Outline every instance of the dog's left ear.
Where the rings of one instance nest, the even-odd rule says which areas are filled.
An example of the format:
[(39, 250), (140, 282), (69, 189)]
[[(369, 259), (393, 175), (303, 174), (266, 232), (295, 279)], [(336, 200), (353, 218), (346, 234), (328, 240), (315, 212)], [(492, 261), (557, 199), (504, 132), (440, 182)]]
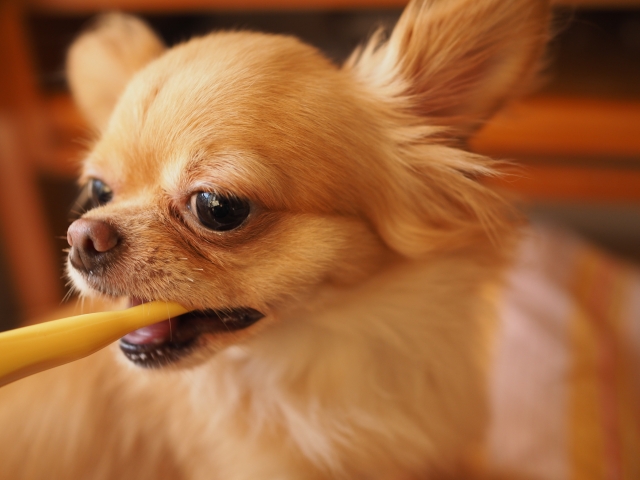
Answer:
[(163, 53), (165, 48), (162, 42), (145, 22), (133, 16), (119, 13), (101, 15), (91, 28), (86, 31), (72, 44), (67, 57), (67, 75), (70, 87), (76, 103), (89, 123), (99, 131), (103, 131), (114, 107), (120, 95), (133, 75), (148, 63)]
[(540, 57), (548, 37), (549, 7), (547, 0), (412, 0), (387, 41), (377, 34), (345, 63), (344, 70), (356, 80), (381, 112), (374, 117), (386, 117), (385, 129), (392, 144), (386, 156), (388, 170), (384, 180), (388, 186), (373, 200), (369, 216), (388, 245), (400, 253), (415, 257), (444, 248), (453, 248), (477, 240), (479, 236), (500, 238), (509, 226), (505, 205), (497, 194), (476, 179), (494, 173), (490, 159), (458, 149), (477, 128), (509, 99), (524, 92), (537, 70)]

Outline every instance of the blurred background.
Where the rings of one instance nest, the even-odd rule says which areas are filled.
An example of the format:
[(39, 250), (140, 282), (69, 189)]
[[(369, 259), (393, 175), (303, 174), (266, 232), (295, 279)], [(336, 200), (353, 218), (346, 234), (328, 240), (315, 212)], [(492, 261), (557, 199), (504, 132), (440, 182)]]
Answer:
[[(71, 207), (78, 191), (74, 180), (89, 132), (69, 98), (64, 72), (65, 53), (72, 39), (101, 11), (126, 10), (143, 16), (170, 45), (216, 29), (239, 28), (293, 34), (320, 48), (338, 64), (379, 26), (393, 27), (406, 0), (44, 0), (14, 1), (0, 0), (0, 330), (58, 308), (66, 291), (62, 267)], [(561, 0), (556, 3), (555, 37), (549, 49), (547, 69), (539, 88), (531, 95), (506, 109), (477, 134), (470, 144), (475, 151), (512, 160), (524, 168), (500, 181), (499, 186), (513, 193), (531, 218), (554, 222), (572, 229), (631, 262), (640, 262), (640, 0)]]

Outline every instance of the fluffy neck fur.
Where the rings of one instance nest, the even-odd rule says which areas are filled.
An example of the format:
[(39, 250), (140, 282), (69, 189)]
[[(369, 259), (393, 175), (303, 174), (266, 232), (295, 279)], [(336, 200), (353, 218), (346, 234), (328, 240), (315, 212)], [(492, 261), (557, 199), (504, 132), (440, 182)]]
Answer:
[[(396, 262), (353, 290), (328, 288), (310, 304), (287, 313), (279, 324), (244, 345), (229, 348), (210, 363), (186, 375), (193, 391), (193, 411), (201, 419), (192, 435), (200, 438), (204, 449), (218, 452), (216, 462), (224, 478), (297, 478), (290, 465), (300, 463), (308, 476), (308, 461), (316, 465), (319, 478), (362, 478), (386, 478), (385, 474), (445, 469), (480, 440), (486, 421), (483, 367), (487, 364), (488, 334), (493, 327), (485, 290), (498, 271), (495, 256), (476, 254), (471, 258), (464, 254), (451, 254), (421, 262)], [(199, 464), (196, 477), (205, 478), (210, 466)], [(389, 442), (403, 447), (388, 452)], [(265, 472), (265, 465), (271, 465), (273, 472)]]

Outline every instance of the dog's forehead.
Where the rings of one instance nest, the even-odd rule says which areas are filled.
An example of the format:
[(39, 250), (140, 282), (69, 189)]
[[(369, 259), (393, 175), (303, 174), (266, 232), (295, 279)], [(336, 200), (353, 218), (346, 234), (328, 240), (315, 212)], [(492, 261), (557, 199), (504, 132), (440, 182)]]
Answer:
[[(224, 174), (261, 170), (258, 176), (269, 191), (263, 194), (273, 197), (277, 190), (287, 190), (289, 198), (307, 180), (303, 195), (313, 195), (313, 184), (318, 184), (317, 192), (327, 192), (321, 184), (324, 178), (336, 181), (336, 164), (364, 154), (376, 141), (366, 137), (367, 129), (361, 125), (368, 117), (353, 98), (350, 79), (312, 48), (288, 37), (243, 33), (226, 33), (200, 38), (174, 48), (148, 66), (132, 80), (118, 103), (105, 133), (89, 162), (92, 166), (110, 171), (121, 184), (131, 186), (170, 181), (177, 184), (197, 166), (208, 165), (210, 175), (216, 175), (216, 165), (225, 166), (217, 172)], [(358, 138), (351, 135), (352, 130), (359, 132)]]

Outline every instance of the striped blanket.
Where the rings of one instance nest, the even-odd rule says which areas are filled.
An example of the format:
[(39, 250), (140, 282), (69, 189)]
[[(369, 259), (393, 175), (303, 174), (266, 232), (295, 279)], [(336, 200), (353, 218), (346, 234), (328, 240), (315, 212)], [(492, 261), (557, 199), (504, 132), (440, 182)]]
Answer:
[(552, 480), (640, 480), (640, 270), (617, 260), (571, 235), (546, 228), (533, 227), (522, 242), (517, 263), (509, 273), (507, 286), (501, 294), (500, 312), (503, 322), (499, 335), (492, 379), (493, 426), (490, 432), (486, 459), (501, 470), (524, 474), (526, 478)]

